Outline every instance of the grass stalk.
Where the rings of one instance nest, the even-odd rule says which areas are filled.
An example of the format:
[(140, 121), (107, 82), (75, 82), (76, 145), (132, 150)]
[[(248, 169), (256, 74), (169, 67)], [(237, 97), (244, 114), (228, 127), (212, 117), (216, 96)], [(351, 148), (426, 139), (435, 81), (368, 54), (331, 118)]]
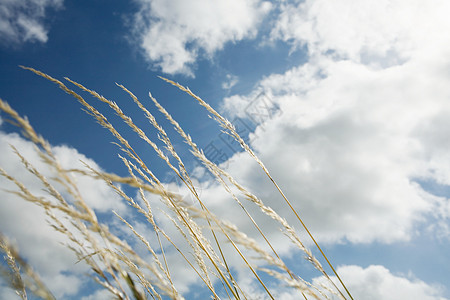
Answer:
[[(353, 300), (353, 298), (345, 285), (327, 257), (299, 215), (273, 178), (263, 163), (248, 145), (240, 136), (236, 131), (233, 125), (226, 119), (222, 116), (201, 98), (195, 94), (188, 88), (183, 86), (178, 83), (163, 77), (158, 76), (163, 80), (185, 92), (198, 101), (199, 104), (205, 108), (210, 113), (212, 118), (218, 122), (226, 131), (229, 135), (233, 137), (250, 156), (257, 162), (276, 188), (298, 220), (299, 220), (302, 226), (305, 230), (328, 264), (351, 299)], [(328, 276), (327, 277), (329, 280), (336, 288), (339, 293), (345, 298), (343, 294), (340, 290)]]
[[(275, 299), (275, 295), (262, 279), (261, 272), (299, 291), (304, 299), (328, 297), (324, 291), (299, 277), (286, 266), (267, 235), (253, 217), (251, 208), (254, 204), (264, 215), (278, 222), (281, 229), (296, 246), (306, 254), (306, 259), (330, 281), (333, 288), (332, 292), (345, 300), (344, 295), (286, 220), (216, 164), (208, 159), (200, 148), (155, 98), (149, 93), (150, 99), (188, 145), (191, 152), (214, 177), (220, 187), (224, 189), (262, 238), (265, 248), (234, 225), (214, 214), (206, 205), (206, 200), (201, 197), (185, 165), (164, 128), (134, 94), (122, 85), (116, 84), (127, 93), (156, 131), (158, 138), (155, 142), (114, 102), (70, 79), (64, 79), (108, 106), (139, 138), (146, 142), (163, 162), (180, 180), (195, 200), (194, 204), (186, 202), (180, 195), (170, 192), (152, 171), (127, 140), (102, 113), (62, 82), (38, 70), (20, 66), (52, 82), (79, 102), (84, 110), (115, 137), (117, 146), (128, 156), (118, 156), (128, 171), (127, 177), (96, 170), (85, 163), (84, 169), (63, 169), (55, 156), (49, 143), (35, 131), (26, 118), (22, 118), (5, 102), (0, 99), (0, 109), (10, 116), (11, 122), (21, 128), (23, 135), (34, 144), (36, 153), (55, 176), (48, 179), (15, 148), (11, 148), (27, 171), (38, 180), (46, 192), (42, 197), (0, 167), (0, 174), (16, 186), (10, 193), (43, 208), (52, 228), (67, 238), (65, 245), (75, 253), (79, 261), (85, 263), (90, 267), (94, 280), (118, 299), (146, 299), (146, 295), (159, 300), (165, 295), (173, 299), (184, 299), (177, 289), (167, 254), (169, 249), (176, 251), (199, 278), (214, 299), (220, 299), (217, 288), (223, 285), (223, 292), (231, 299), (249, 299), (230, 265), (231, 257), (241, 259), (254, 280), (269, 299)], [(156, 242), (137, 231), (136, 224), (126, 215), (113, 211), (120, 222), (147, 250), (146, 255), (152, 258), (148, 263), (124, 240), (112, 233), (106, 225), (98, 220), (96, 212), (85, 202), (73, 175), (87, 177), (104, 182), (126, 203), (136, 212), (142, 215), (156, 236)], [(226, 134), (232, 136), (251, 157), (258, 163), (301, 224), (351, 299), (350, 293), (313, 236), (262, 162), (238, 134), (232, 124), (187, 88), (162, 77), (161, 78), (196, 99), (220, 125)], [(49, 299), (53, 297), (38, 278), (0, 234), (1, 247), (6, 256), (14, 288), (22, 299), (27, 299), (26, 290), (36, 291)], [(155, 195), (165, 207), (162, 211), (163, 219), (155, 217), (149, 195)], [(181, 235), (178, 241), (165, 232), (166, 224), (158, 221), (169, 221)], [(122, 184), (136, 192), (137, 201), (122, 189)], [(248, 259), (250, 253), (254, 253), (261, 263)], [(222, 247), (227, 242), (231, 247)], [(163, 147), (169, 152), (166, 156)], [(0, 267), (3, 275), (7, 273)], [(242, 202), (241, 196), (248, 202)], [(23, 279), (23, 270), (27, 276)], [(192, 252), (189, 259), (188, 251)]]

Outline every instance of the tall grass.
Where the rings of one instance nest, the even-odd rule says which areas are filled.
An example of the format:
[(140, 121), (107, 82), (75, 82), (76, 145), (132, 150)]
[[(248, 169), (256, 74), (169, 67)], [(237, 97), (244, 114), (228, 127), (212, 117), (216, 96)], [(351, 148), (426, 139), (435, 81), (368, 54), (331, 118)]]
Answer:
[[(68, 240), (67, 246), (90, 267), (92, 279), (118, 299), (162, 299), (166, 297), (174, 299), (183, 299), (171, 272), (174, 268), (166, 254), (168, 250), (177, 252), (213, 299), (252, 299), (251, 292), (247, 291), (230, 262), (240, 259), (268, 299), (275, 299), (274, 282), (288, 286), (297, 291), (300, 299), (327, 299), (334, 296), (344, 299), (354, 299), (307, 227), (262, 162), (237, 132), (233, 125), (203, 100), (187, 88), (167, 79), (161, 78), (193, 97), (222, 128), (224, 132), (234, 138), (257, 163), (295, 215), (299, 223), (318, 249), (326, 269), (307, 247), (291, 224), (263, 201), (236, 180), (225, 170), (210, 160), (170, 114), (150, 93), (149, 96), (155, 106), (185, 142), (191, 152), (213, 176), (229, 195), (229, 199), (240, 208), (259, 236), (251, 238), (230, 222), (215, 214), (208, 207), (209, 199), (204, 199), (195, 185), (185, 163), (177, 152), (168, 134), (145, 105), (130, 91), (121, 85), (117, 86), (126, 92), (158, 133), (159, 141), (154, 141), (114, 102), (70, 79), (64, 78), (71, 84), (109, 106), (118, 117), (151, 148), (195, 199), (194, 203), (167, 189), (167, 185), (155, 175), (139, 153), (105, 116), (76, 92), (57, 79), (31, 68), (22, 67), (54, 83), (77, 100), (86, 112), (114, 136), (123, 156), (119, 156), (129, 174), (125, 177), (97, 170), (88, 165), (83, 169), (64, 169), (58, 161), (49, 143), (35, 131), (27, 119), (22, 117), (4, 101), (0, 99), (0, 108), (22, 131), (24, 136), (33, 143), (40, 158), (53, 170), (57, 184), (47, 178), (12, 146), (25, 168), (39, 180), (47, 193), (47, 198), (36, 195), (16, 178), (0, 168), (0, 174), (18, 187), (12, 193), (41, 207), (45, 212), (53, 229), (65, 235)], [(152, 259), (135, 250), (123, 239), (114, 234), (97, 216), (95, 212), (86, 202), (73, 178), (74, 174), (103, 181), (139, 214), (145, 219), (154, 236), (146, 236), (133, 227), (132, 222), (114, 211), (115, 216), (143, 245)], [(329, 282), (329, 286), (316, 286), (291, 270), (277, 252), (269, 237), (256, 221), (254, 215), (257, 210), (278, 224), (279, 228)], [(21, 298), (26, 300), (28, 291), (46, 299), (55, 299), (51, 292), (5, 236), (1, 235), (1, 246), (9, 269), (2, 268), (2, 274)], [(161, 224), (171, 222), (179, 233), (178, 237), (171, 236)], [(164, 205), (162, 210), (154, 210), (155, 204), (149, 195), (156, 195)], [(332, 277), (325, 269), (332, 270)]]

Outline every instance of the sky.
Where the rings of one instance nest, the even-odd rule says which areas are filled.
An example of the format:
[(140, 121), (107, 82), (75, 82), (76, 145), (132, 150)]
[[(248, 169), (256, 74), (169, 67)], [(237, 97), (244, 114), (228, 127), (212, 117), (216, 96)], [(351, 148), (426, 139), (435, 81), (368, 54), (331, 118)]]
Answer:
[[(127, 175), (117, 156), (119, 149), (113, 144), (114, 138), (85, 113), (77, 102), (50, 82), (18, 66), (35, 68), (61, 80), (66, 76), (116, 102), (139, 123), (146, 124), (131, 100), (115, 83), (123, 84), (153, 111), (162, 125), (170, 128), (148, 99), (149, 91), (168, 110), (211, 160), (219, 164), (300, 230), (293, 216), (256, 163), (223, 133), (196, 101), (157, 77), (163, 76), (187, 86), (230, 120), (266, 166), (330, 258), (355, 299), (450, 299), (450, 152), (450, 18), (450, 2), (445, 0), (339, 0), (331, 1), (189, 0), (80, 1), (62, 0), (0, 0), (0, 97), (21, 114), (49, 141), (62, 165), (68, 168), (81, 167), (80, 159), (104, 171)], [(0, 231), (14, 240), (22, 254), (41, 274), (58, 299), (110, 299), (81, 276), (86, 270), (69, 251), (59, 244), (62, 237), (50, 230), (40, 209), (4, 191), (13, 187), (4, 178), (0, 178)], [(202, 197), (209, 200), (211, 209), (251, 235), (254, 229), (240, 218), (239, 207), (230, 205), (220, 186), (201, 174), (200, 167), (174, 132), (170, 132), (174, 137), (175, 146), (198, 181)], [(9, 145), (13, 145), (38, 167), (45, 169), (28, 141), (0, 113), (0, 166), (32, 188), (39, 189), (31, 176), (24, 171)], [(100, 214), (114, 210), (129, 214), (129, 208), (113, 191), (93, 181), (80, 179), (79, 183), (89, 204)], [(303, 256), (269, 221), (262, 226), (293, 270), (316, 282), (323, 280), (303, 260)], [(134, 142), (159, 178), (180, 194), (186, 193), (161, 161), (135, 138)], [(203, 299), (196, 279), (185, 274), (181, 266), (175, 280), (187, 299)], [(281, 299), (298, 299), (298, 295), (283, 286), (273, 286), (274, 293)], [(14, 299), (14, 291), (0, 284), (0, 299)], [(254, 290), (255, 299), (262, 291), (246, 280), (242, 270), (240, 280)], [(114, 113), (86, 95), (88, 99), (114, 120)], [(140, 220), (135, 221), (136, 228), (149, 231)], [(239, 270), (241, 262), (233, 261), (234, 267)], [(118, 129), (126, 130), (116, 118)], [(104, 220), (114, 226), (118, 220)]]

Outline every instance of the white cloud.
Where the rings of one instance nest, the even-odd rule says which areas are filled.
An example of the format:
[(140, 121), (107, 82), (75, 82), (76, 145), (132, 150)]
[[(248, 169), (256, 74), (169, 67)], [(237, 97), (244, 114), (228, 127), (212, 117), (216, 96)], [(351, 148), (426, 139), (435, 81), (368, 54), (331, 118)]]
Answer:
[[(105, 184), (92, 179), (92, 178), (85, 176), (77, 176), (75, 179), (83, 198), (91, 208), (98, 212), (109, 212), (114, 209), (118, 212), (125, 212), (127, 206), (123, 203), (115, 193)], [(69, 169), (71, 168), (86, 169), (84, 163), (88, 164), (91, 167), (96, 170), (100, 169), (98, 165), (92, 160), (86, 157), (73, 148), (65, 146), (56, 146), (52, 148), (62, 167)]]
[[(380, 1), (336, 1), (326, 6), (323, 1), (307, 1), (298, 5), (283, 6), (277, 29), (273, 31), (273, 36), (296, 44), (307, 43), (311, 57), (306, 64), (292, 68), (283, 74), (274, 74), (263, 79), (251, 94), (243, 96), (238, 95), (225, 99), (224, 108), (238, 116), (245, 116), (245, 108), (261, 90), (267, 91), (282, 112), (270, 118), (252, 134), (252, 145), (312, 230), (319, 239), (334, 242), (347, 239), (353, 242), (364, 243), (375, 241), (390, 242), (409, 239), (413, 236), (415, 227), (429, 213), (445, 205), (445, 199), (438, 199), (428, 194), (415, 182), (416, 178), (435, 180), (443, 184), (449, 184), (450, 180), (447, 130), (450, 117), (449, 59), (450, 39), (436, 36), (449, 30), (450, 23), (442, 12), (446, 2), (433, 1), (428, 2)], [(240, 155), (236, 155), (230, 165), (230, 171), (254, 190), (272, 200), (268, 203), (283, 215), (290, 214), (256, 165), (250, 164)], [(407, 26), (415, 16), (414, 27)]]
[(155, 0), (139, 0), (140, 10), (135, 16), (134, 25), (134, 32), (146, 58), (153, 64), (161, 68), (163, 72), (171, 74), (180, 73), (192, 75), (191, 66), (203, 52), (208, 56), (221, 49), (228, 42), (235, 42), (247, 38), (255, 37), (258, 25), (271, 8), (271, 3), (258, 0), (238, 0), (228, 1), (224, 0), (211, 2), (203, 0), (190, 1), (174, 0), (169, 1)]
[[(428, 284), (411, 276), (397, 275), (394, 274), (384, 267), (379, 265), (372, 265), (366, 268), (354, 265), (340, 267), (336, 270), (355, 299), (368, 300), (386, 299), (387, 300), (407, 299), (416, 300), (444, 300), (441, 287)], [(325, 279), (323, 277), (314, 279), (314, 284), (326, 283)], [(332, 299), (338, 299), (335, 295)], [(337, 279), (333, 277), (335, 281)]]
[[(69, 242), (68, 238), (52, 229), (47, 222), (48, 218), (45, 214), (43, 209), (16, 196), (5, 191), (18, 189), (1, 175), (0, 180), (0, 199), (0, 231), (17, 243), (19, 252), (42, 277), (44, 281), (57, 298), (64, 298), (77, 293), (82, 285), (83, 281), (79, 276), (88, 270), (83, 263), (75, 264), (77, 259), (71, 250), (60, 244)], [(26, 186), (34, 194), (40, 196), (47, 196), (38, 180), (23, 167), (18, 158), (12, 151), (9, 145), (15, 146), (24, 157), (49, 179), (51, 180), (54, 174), (37, 155), (31, 142), (25, 140), (16, 134), (7, 134), (0, 131), (0, 166)], [(125, 213), (126, 206), (111, 189), (108, 189), (106, 185), (95, 180), (83, 178), (82, 176), (74, 176), (77, 185), (86, 202), (98, 212), (104, 212), (114, 209)], [(73, 149), (65, 146), (53, 147), (54, 153), (64, 168), (83, 168), (80, 159), (94, 168), (99, 169), (95, 163)]]
[(104, 289), (100, 289), (91, 294), (92, 295), (82, 297), (81, 300), (106, 300), (111, 299), (111, 294), (108, 290)]
[(417, 0), (412, 1), (404, 0), (360, 1), (354, 2), (343, 0), (330, 2), (326, 1), (308, 1), (299, 4), (293, 3), (281, 5), (281, 13), (276, 25), (272, 32), (272, 38), (279, 39), (292, 42), (296, 47), (306, 43), (311, 55), (315, 55), (329, 51), (338, 57), (367, 64), (387, 66), (401, 63), (417, 54), (417, 50), (436, 51), (428, 44), (445, 43), (448, 39), (445, 34), (448, 24), (446, 12), (450, 9), (448, 1), (442, 0), (436, 0), (424, 2)]
[[(343, 62), (321, 61), (324, 66), (318, 73), (309, 65), (294, 69), (285, 74), (266, 78), (261, 85), (273, 92), (273, 100), (279, 104), (282, 113), (269, 120), (254, 133), (252, 145), (266, 164), (317, 236), (330, 241), (345, 238), (355, 242), (369, 242), (377, 239), (386, 242), (410, 238), (414, 223), (433, 208), (425, 192), (413, 181), (414, 177), (425, 174), (424, 147), (435, 147), (424, 142), (411, 133), (426, 121), (445, 110), (445, 99), (431, 87), (422, 84), (410, 74), (417, 74), (414, 70), (400, 69), (381, 71), (373, 71), (365, 67), (348, 61)], [(262, 185), (263, 175), (256, 165), (249, 165), (240, 155), (233, 158), (230, 171), (269, 199), (277, 199), (273, 188), (266, 184)], [(288, 210), (277, 200), (270, 204), (285, 214)], [(408, 81), (415, 87), (408, 90), (401, 89)], [(430, 92), (426, 102), (418, 95)], [(235, 96), (231, 101), (239, 101)]]
[(239, 82), (239, 77), (231, 74), (227, 74), (226, 77), (226, 82), (225, 80), (222, 84), (222, 88), (226, 90), (229, 90)]
[(48, 31), (44, 23), (45, 14), (47, 9), (50, 8), (58, 9), (62, 7), (63, 0), (33, 0), (29, 1), (25, 0), (4, 0), (0, 2), (0, 42), (7, 45), (14, 44), (12, 45), (19, 44), (29, 41), (33, 42), (36, 41), (45, 43), (48, 39)]

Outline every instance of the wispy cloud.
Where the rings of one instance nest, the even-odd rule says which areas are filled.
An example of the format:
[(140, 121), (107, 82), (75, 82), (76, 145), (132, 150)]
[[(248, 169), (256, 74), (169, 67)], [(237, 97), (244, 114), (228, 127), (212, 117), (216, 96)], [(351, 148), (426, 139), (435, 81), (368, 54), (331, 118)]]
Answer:
[(29, 1), (23, 0), (7, 0), (0, 3), (0, 43), (8, 46), (13, 45), (17, 45), (26, 42), (40, 42), (45, 43), (48, 39), (48, 30), (44, 24), (46, 11), (49, 8), (60, 9), (63, 4), (63, 0), (33, 0)]
[(227, 74), (226, 76), (226, 80), (222, 83), (222, 88), (226, 90), (229, 90), (236, 85), (239, 81), (239, 77), (231, 74)]

